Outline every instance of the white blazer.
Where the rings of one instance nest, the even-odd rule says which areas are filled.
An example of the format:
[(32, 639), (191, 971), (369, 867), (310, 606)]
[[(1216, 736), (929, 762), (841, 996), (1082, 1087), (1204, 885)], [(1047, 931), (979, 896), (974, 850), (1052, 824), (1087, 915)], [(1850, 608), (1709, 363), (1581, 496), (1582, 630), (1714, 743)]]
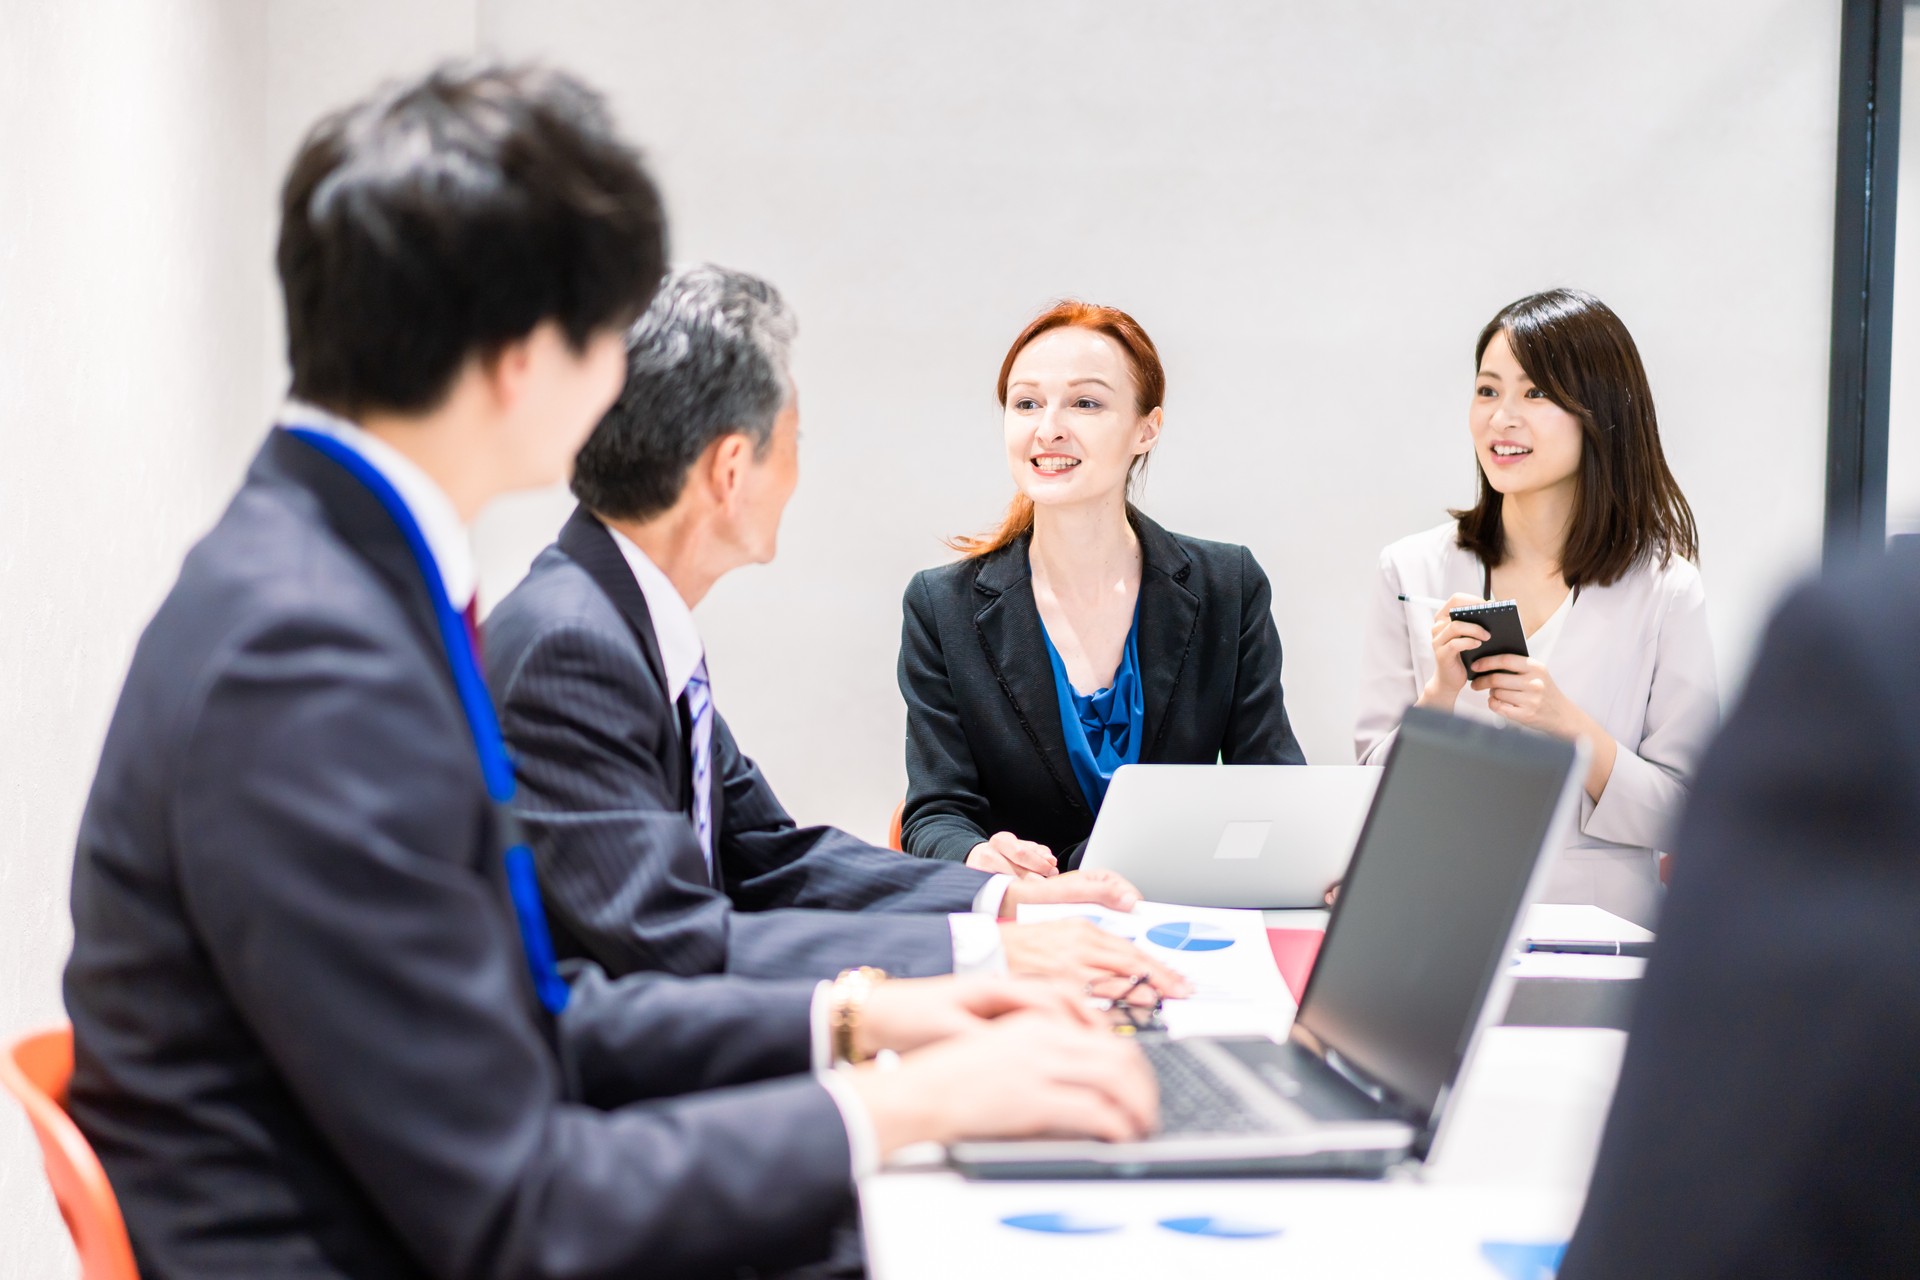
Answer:
[[(1695, 565), (1677, 556), (1664, 565), (1644, 559), (1609, 587), (1585, 587), (1535, 634), (1551, 647), (1535, 651), (1565, 695), (1606, 729), (1619, 745), (1617, 760), (1598, 804), (1583, 794), (1578, 829), (1562, 854), (1543, 901), (1592, 903), (1642, 924), (1652, 924), (1661, 897), (1656, 850), (1669, 838), (1703, 750), (1719, 723), (1718, 685), (1701, 581)], [(1370, 609), (1356, 740), (1356, 757), (1361, 764), (1384, 764), (1402, 717), (1436, 670), (1430, 637), (1433, 609), (1399, 602), (1398, 594), (1447, 598), (1458, 592), (1480, 597), (1485, 587), (1481, 559), (1457, 546), (1452, 521), (1389, 545), (1380, 556), (1380, 577)], [(1510, 723), (1487, 707), (1487, 693), (1464, 689), (1455, 713), (1472, 718)]]

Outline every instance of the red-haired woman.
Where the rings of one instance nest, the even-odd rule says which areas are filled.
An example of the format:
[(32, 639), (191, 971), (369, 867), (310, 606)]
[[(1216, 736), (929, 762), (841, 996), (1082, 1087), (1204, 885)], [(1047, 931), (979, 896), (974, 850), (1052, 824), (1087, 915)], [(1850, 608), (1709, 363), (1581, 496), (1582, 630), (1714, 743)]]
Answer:
[[(1383, 763), (1407, 705), (1416, 704), (1588, 741), (1593, 750), (1578, 830), (1557, 864), (1545, 900), (1596, 904), (1635, 921), (1652, 923), (1660, 896), (1656, 851), (1678, 813), (1695, 766), (1718, 721), (1717, 679), (1699, 574), (1695, 520), (1664, 458), (1650, 389), (1636, 346), (1618, 316), (1591, 294), (1561, 288), (1523, 298), (1500, 311), (1479, 334), (1469, 427), (1480, 471), (1478, 501), (1443, 524), (1385, 548), (1374, 603), (1356, 745), (1360, 763)], [(1490, 633), (1450, 617), (1449, 610), (1488, 599), (1516, 600), (1529, 654), (1478, 660), (1470, 673), (1461, 657)]]
[(1065, 301), (1037, 317), (1018, 335), (1002, 364), (998, 383), (1008, 463), (1018, 492), (1002, 526), (989, 536), (953, 540), (963, 560), (917, 574), (906, 592), (899, 680), (908, 708), (908, 791), (901, 835), (907, 852), (1015, 875), (1048, 875), (1075, 866), (1113, 772), (1125, 763), (1304, 763), (1282, 703), (1280, 648), (1267, 578), (1246, 548), (1170, 534), (1130, 505), (1128, 489), (1162, 432), (1165, 377), (1154, 343), (1130, 316), (1112, 308)]

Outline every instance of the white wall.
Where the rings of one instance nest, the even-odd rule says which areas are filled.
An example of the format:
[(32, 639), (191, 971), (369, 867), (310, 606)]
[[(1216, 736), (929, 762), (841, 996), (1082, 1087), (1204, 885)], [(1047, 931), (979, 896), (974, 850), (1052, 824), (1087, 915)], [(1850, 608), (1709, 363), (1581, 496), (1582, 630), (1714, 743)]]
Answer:
[[(58, 980), (71, 935), (65, 900), (75, 826), (111, 708), (137, 633), (168, 586), (187, 543), (211, 522), (242, 469), (265, 406), (256, 349), (269, 276), (260, 123), (266, 95), (264, 21), (251, 3), (13, 3), (0, 10), (0, 374), (0, 578), (8, 615), (0, 638), (0, 996), (0, 1040), (62, 1017)], [(69, 1272), (72, 1257), (18, 1109), (0, 1104), (0, 1276), (37, 1280)]]
[[(260, 70), (267, 83), (264, 143), (265, 168), (277, 206), (278, 186), (306, 134), (322, 115), (355, 101), (389, 79), (417, 74), (441, 59), (470, 55), (475, 49), (478, 18), (476, 0), (265, 0), (266, 47)], [(271, 281), (266, 306), (265, 378), (278, 399), (288, 382), (281, 297)]]
[[(1558, 283), (1594, 289), (1627, 319), (1648, 361), (1673, 465), (1700, 518), (1714, 626), (1728, 674), (1741, 672), (1759, 621), (1784, 580), (1816, 559), (1821, 502), (1839, 7), (1791, 0), (1541, 5), (1532, 0), (1279, 6), (1259, 1), (1186, 6), (1107, 0), (904, 6), (889, 3), (655, 4), (482, 0), (482, 45), (563, 61), (606, 88), (665, 179), (679, 260), (708, 258), (766, 274), (792, 297), (802, 321), (803, 476), (776, 565), (727, 579), (701, 611), (721, 705), (797, 815), (878, 835), (903, 786), (901, 705), (894, 685), (899, 593), (913, 570), (941, 560), (940, 536), (992, 522), (1008, 495), (991, 386), (1005, 345), (1031, 312), (1064, 293), (1127, 307), (1153, 332), (1169, 367), (1168, 427), (1144, 505), (1172, 529), (1250, 544), (1275, 582), (1290, 705), (1310, 760), (1349, 760), (1357, 637), (1379, 547), (1471, 497), (1474, 471), (1464, 429), (1473, 337), (1499, 305)], [(489, 523), (483, 557), (492, 594), (511, 584), (566, 510), (557, 498)]]
[[(1313, 760), (1345, 759), (1359, 619), (1377, 547), (1471, 495), (1464, 415), (1473, 334), (1500, 304), (1559, 282), (1594, 288), (1626, 317), (1647, 355), (1675, 467), (1701, 518), (1715, 625), (1728, 671), (1740, 671), (1769, 599), (1817, 553), (1824, 421), (1838, 7), (1795, 0), (1157, 5), (1141, 0), (1011, 0), (943, 7), (878, 3), (554, 3), (549, 0), (200, 0), (0, 3), (0, 581), (10, 608), (0, 656), (0, 1039), (58, 1017), (72, 833), (132, 641), (248, 457), (284, 377), (269, 264), (274, 190), (312, 117), (391, 76), (476, 47), (551, 56), (604, 86), (664, 177), (680, 259), (710, 258), (767, 274), (801, 311), (805, 473), (776, 565), (730, 578), (702, 610), (723, 706), (797, 814), (877, 835), (903, 784), (894, 663), (900, 587), (949, 533), (990, 523), (1007, 497), (990, 386), (1006, 341), (1034, 309), (1068, 292), (1128, 307), (1155, 333), (1170, 366), (1169, 429), (1145, 502), (1171, 528), (1250, 543), (1275, 579), (1292, 709)], [(18, 1116), (0, 1106), (0, 1280), (61, 1274), (68, 1255)], [(508, 504), (479, 529), (488, 594), (497, 599), (565, 515), (563, 496)]]
[[(390, 77), (475, 48), (473, 0), (269, 0), (0, 1), (0, 315), (0, 578), (11, 610), (0, 640), (0, 818), (0, 1041), (62, 1017), (58, 980), (70, 941), (67, 890), (76, 823), (133, 641), (172, 581), (184, 549), (216, 516), (252, 453), (285, 384), (278, 296), (270, 270), (278, 184), (300, 138), (316, 117)], [(15, 1108), (0, 1106), (0, 1280), (39, 1280), (71, 1270), (71, 1252), (39, 1170), (37, 1151)]]

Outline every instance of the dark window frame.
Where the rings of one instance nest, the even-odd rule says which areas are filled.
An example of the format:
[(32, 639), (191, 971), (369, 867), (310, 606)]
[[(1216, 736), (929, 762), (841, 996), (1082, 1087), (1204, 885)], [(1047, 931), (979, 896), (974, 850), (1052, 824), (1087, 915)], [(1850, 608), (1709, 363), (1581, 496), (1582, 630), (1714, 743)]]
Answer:
[(1843, 0), (1836, 176), (1836, 205), (1823, 560), (1829, 565), (1884, 548), (1886, 538), (1892, 328), (1902, 49), (1906, 0)]

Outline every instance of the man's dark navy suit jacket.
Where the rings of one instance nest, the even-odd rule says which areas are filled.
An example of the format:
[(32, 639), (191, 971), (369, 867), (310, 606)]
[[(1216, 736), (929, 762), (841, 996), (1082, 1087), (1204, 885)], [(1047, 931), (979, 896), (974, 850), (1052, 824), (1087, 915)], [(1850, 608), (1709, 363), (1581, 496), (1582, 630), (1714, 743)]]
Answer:
[(1674, 847), (1675, 869), (1583, 1219), (1560, 1272), (1562, 1280), (1920, 1276), (1920, 557), (1910, 553), (1797, 591), (1774, 619), (1740, 702), (1703, 764)]
[(533, 843), (558, 944), (619, 974), (639, 970), (772, 976), (830, 976), (841, 968), (868, 963), (908, 977), (951, 972), (954, 955), (945, 913), (968, 911), (988, 875), (959, 865), (930, 863), (871, 846), (831, 827), (797, 827), (717, 713), (713, 730), (711, 810), (717, 884), (711, 879), (690, 818), (692, 793), (684, 709), (668, 699), (664, 668), (644, 594), (612, 536), (598, 518), (580, 508), (522, 581), (489, 615), (484, 636), (489, 680), (521, 782), (515, 810)]
[(647, 976), (615, 982), (586, 967), (557, 1023), (538, 1007), (503, 886), (497, 827), (420, 575), (390, 515), (345, 470), (290, 436), (274, 432), (218, 525), (196, 547), (135, 653), (82, 822), (72, 884), (74, 945), (64, 985), (77, 1045), (70, 1106), (116, 1189), (143, 1277), (588, 1277), (734, 1274), (739, 1264), (793, 1265), (823, 1256), (831, 1227), (851, 1207), (847, 1134), (830, 1097), (807, 1070), (811, 984)]

